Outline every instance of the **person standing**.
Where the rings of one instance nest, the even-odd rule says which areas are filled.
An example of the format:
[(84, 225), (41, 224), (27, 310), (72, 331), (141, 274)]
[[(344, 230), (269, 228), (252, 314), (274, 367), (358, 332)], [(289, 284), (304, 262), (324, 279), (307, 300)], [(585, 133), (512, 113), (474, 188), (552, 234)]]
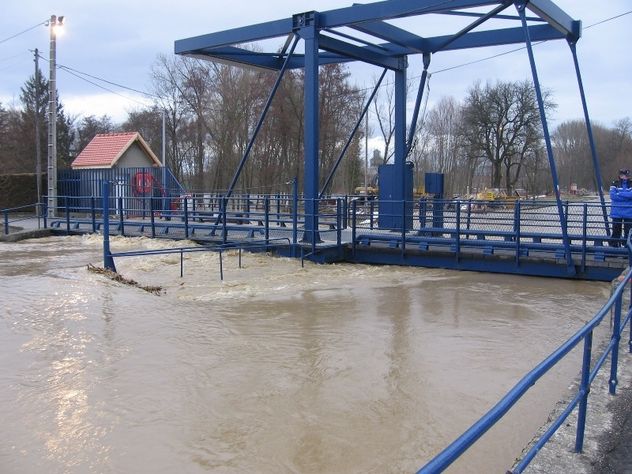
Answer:
[(612, 232), (610, 243), (611, 246), (616, 247), (625, 246), (626, 241), (629, 233), (632, 228), (632, 187), (630, 181), (630, 170), (622, 168), (619, 172), (619, 179), (612, 182), (610, 189), (611, 206)]

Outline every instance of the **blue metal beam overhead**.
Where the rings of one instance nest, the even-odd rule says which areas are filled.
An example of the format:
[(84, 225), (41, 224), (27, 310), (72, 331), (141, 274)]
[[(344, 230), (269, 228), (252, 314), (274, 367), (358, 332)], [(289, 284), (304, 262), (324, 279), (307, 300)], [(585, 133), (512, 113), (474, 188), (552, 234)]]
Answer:
[(262, 23), (198, 36), (175, 41), (174, 48), (176, 54), (189, 54), (197, 51), (255, 41), (279, 37), (284, 37), (293, 31), (293, 23), (291, 18), (286, 19)]
[(572, 41), (577, 41), (581, 35), (581, 21), (575, 21), (567, 14), (550, 0), (529, 0), (525, 6), (528, 9), (544, 20), (550, 25), (562, 33), (568, 39)]
[(398, 69), (400, 64), (398, 58), (377, 53), (368, 47), (359, 47), (330, 37), (326, 35), (319, 34), (319, 47), (322, 49), (371, 64), (393, 70)]
[[(437, 2), (433, 0), (387, 0), (385, 1), (352, 6), (318, 13), (317, 30), (331, 30), (338, 27), (350, 27), (388, 42), (374, 46), (384, 50), (384, 56), (397, 56), (458, 49), (520, 43), (525, 40), (513, 29), (498, 29), (473, 33), (469, 33), (470, 27), (454, 35), (431, 38), (424, 38), (388, 23), (383, 20), (430, 14), (457, 14), (479, 17), (481, 24), (487, 17), (512, 19), (516, 17), (492, 14), (507, 4), (507, 0), (455, 0), (448, 2)], [(287, 18), (175, 41), (176, 54), (194, 55), (270, 69), (280, 69), (283, 59), (276, 53), (256, 53), (232, 46), (239, 44), (286, 36), (298, 27), (293, 18)], [(581, 34), (581, 22), (574, 20), (549, 0), (530, 0), (526, 7), (537, 15), (537, 20), (529, 16), (528, 21), (546, 21), (547, 25), (530, 26), (530, 38), (534, 41), (562, 38), (577, 41)], [(375, 47), (359, 47), (342, 42), (330, 44), (337, 54), (319, 53), (320, 64), (361, 60), (385, 67), (386, 58), (375, 57)], [(294, 68), (304, 67), (304, 57), (297, 56), (287, 67)], [(462, 11), (473, 8), (495, 6), (495, 10), (485, 13)], [(454, 43), (446, 46), (451, 37)]]
[[(408, 36), (405, 44), (383, 43), (376, 45), (387, 50), (390, 54), (377, 55), (373, 47), (360, 47), (340, 41), (334, 46), (333, 40), (330, 45), (333, 51), (336, 46), (338, 51), (343, 51), (348, 44), (350, 56), (329, 51), (319, 53), (319, 64), (343, 63), (359, 60), (363, 56), (373, 59), (367, 62), (391, 69), (395, 68), (391, 58), (401, 56), (417, 54), (424, 52), (445, 51), (504, 45), (519, 44), (524, 44), (524, 29), (517, 27), (467, 33), (446, 45), (455, 35), (448, 35), (429, 38), (423, 38), (412, 35)], [(249, 51), (239, 47), (219, 47), (217, 48), (206, 48), (183, 54), (222, 62), (268, 69), (279, 70), (285, 59), (277, 53), (262, 53)], [(528, 27), (532, 41), (536, 42), (541, 41), (564, 39), (564, 35), (548, 25), (533, 25)], [(361, 31), (379, 36), (378, 31), (382, 31), (383, 26), (392, 26), (385, 23), (376, 22), (356, 28)], [(301, 54), (294, 54), (287, 65), (288, 69), (305, 68), (305, 56)], [(419, 40), (417, 44), (411, 42), (414, 36)]]

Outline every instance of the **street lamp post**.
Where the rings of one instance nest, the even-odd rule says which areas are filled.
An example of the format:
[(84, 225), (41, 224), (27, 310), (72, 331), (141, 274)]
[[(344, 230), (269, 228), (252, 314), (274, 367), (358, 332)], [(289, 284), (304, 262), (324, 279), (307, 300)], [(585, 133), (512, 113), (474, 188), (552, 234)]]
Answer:
[(57, 108), (56, 85), (56, 39), (58, 32), (58, 28), (63, 25), (63, 16), (52, 15), (49, 22), (50, 34), (49, 89), (49, 107), (48, 134), (47, 173), (48, 195), (47, 201), (48, 217), (55, 217), (57, 205), (57, 141), (56, 130)]

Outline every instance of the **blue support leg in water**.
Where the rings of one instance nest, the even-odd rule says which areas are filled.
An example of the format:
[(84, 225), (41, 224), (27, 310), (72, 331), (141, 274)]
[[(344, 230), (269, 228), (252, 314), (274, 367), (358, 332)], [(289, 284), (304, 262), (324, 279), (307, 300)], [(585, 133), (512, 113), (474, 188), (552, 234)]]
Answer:
[(110, 184), (107, 180), (102, 182), (103, 216), (103, 254), (104, 268), (111, 271), (116, 272), (116, 269), (110, 248), (109, 231), (109, 192)]

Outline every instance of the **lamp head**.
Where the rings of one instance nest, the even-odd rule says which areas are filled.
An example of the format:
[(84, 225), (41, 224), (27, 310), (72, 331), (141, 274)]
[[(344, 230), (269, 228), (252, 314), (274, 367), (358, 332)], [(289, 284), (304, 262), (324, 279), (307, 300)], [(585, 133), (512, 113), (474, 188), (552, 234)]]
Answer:
[(57, 17), (54, 15), (52, 16), (51, 17), (51, 23), (53, 30), (54, 35), (57, 37), (63, 35), (64, 31), (64, 16), (61, 16)]

